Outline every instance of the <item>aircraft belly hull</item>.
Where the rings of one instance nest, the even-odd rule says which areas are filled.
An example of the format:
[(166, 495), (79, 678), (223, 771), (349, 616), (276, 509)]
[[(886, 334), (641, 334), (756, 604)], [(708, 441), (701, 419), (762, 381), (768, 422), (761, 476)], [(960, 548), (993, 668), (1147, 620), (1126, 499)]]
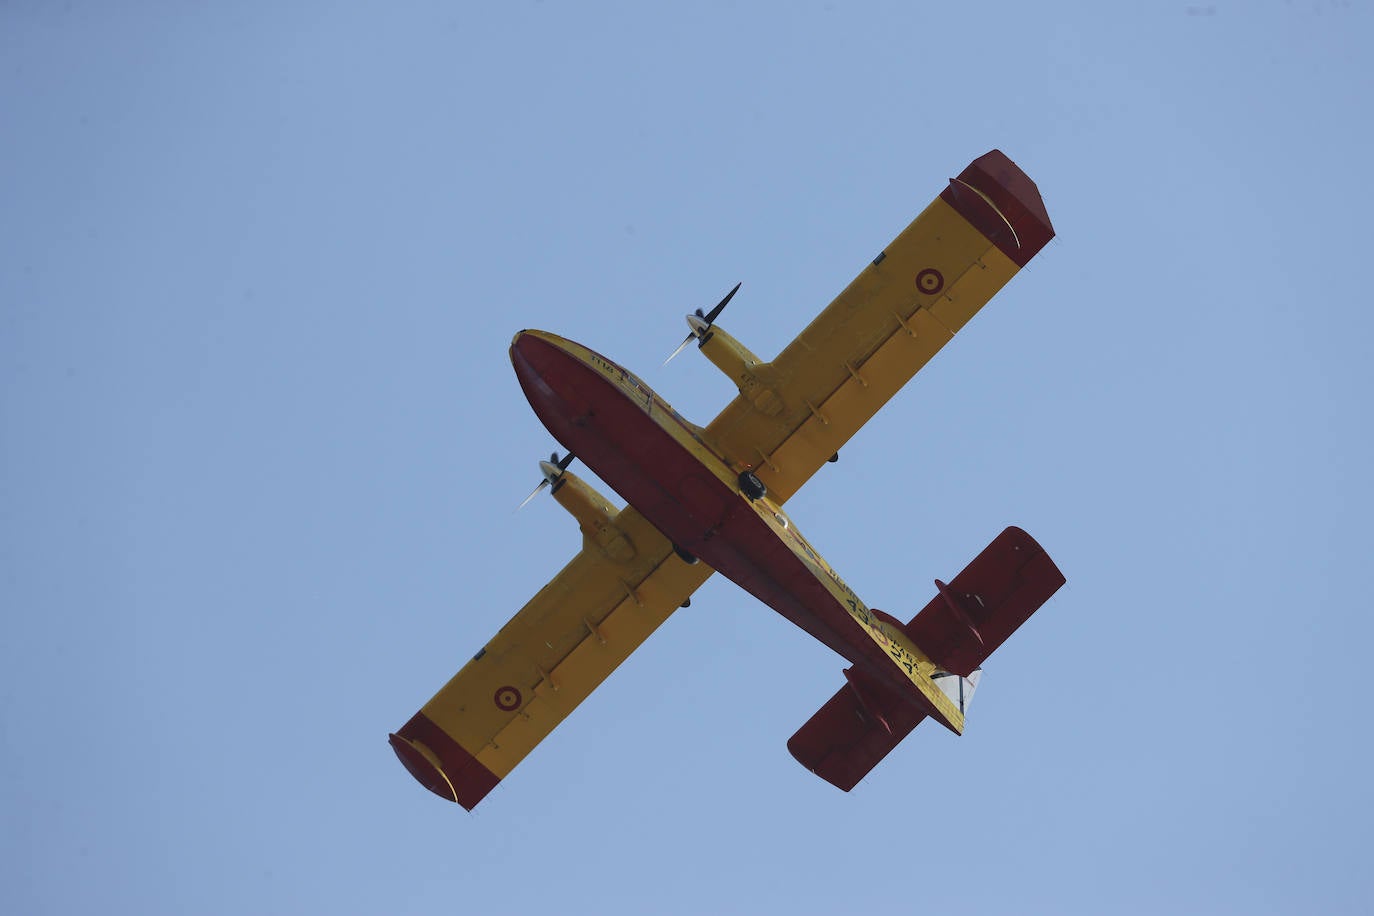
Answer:
[(567, 340), (558, 343), (576, 348), (575, 352), (525, 331), (512, 344), (511, 355), (519, 380), (537, 416), (559, 441), (675, 544), (702, 560), (841, 655), (909, 696), (916, 693), (890, 657), (860, 629), (835, 593), (797, 554), (766, 516), (774, 512), (766, 502), (750, 503), (738, 490), (734, 471), (670, 409), (641, 386), (613, 378), (623, 369)]

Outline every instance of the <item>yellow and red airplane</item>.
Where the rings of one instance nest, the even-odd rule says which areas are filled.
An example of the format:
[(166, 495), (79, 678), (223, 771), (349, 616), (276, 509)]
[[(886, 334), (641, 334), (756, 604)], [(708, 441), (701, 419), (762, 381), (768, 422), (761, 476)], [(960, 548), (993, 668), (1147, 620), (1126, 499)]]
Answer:
[[(781, 508), (1055, 233), (1034, 182), (996, 149), (973, 161), (774, 361), (763, 362), (715, 323), (737, 286), (712, 311), (688, 316), (691, 341), (739, 387), (739, 394), (705, 429), (688, 422), (630, 371), (580, 344), (543, 331), (520, 331), (509, 349), (517, 377), (537, 416), (570, 454), (540, 464), (555, 499), (574, 516), (584, 537), (581, 551), (389, 740), (401, 762), (424, 787), (471, 810), (716, 570), (847, 659), (844, 685), (787, 743), (798, 762), (847, 792), (927, 716), (959, 734), (983, 661), (1064, 583), (1064, 577), (1037, 543), (1019, 528), (1007, 528), (948, 584), (936, 579), (934, 598), (907, 624), (865, 604), (821, 557)], [(574, 454), (629, 503), (620, 510), (567, 469)]]

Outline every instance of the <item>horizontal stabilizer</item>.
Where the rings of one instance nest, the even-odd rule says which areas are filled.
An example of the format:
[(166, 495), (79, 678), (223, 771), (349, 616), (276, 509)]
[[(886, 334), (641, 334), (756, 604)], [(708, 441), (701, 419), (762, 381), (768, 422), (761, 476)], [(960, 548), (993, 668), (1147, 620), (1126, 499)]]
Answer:
[(977, 668), (1066, 581), (1063, 575), (1036, 541), (1020, 528), (1008, 527), (947, 585), (936, 579), (937, 594), (904, 629), (913, 642), (942, 669), (967, 677)]
[(865, 776), (925, 718), (924, 711), (886, 686), (864, 678), (851, 667), (845, 671), (847, 683), (788, 740), (788, 749), (801, 764), (828, 782), (848, 792)]

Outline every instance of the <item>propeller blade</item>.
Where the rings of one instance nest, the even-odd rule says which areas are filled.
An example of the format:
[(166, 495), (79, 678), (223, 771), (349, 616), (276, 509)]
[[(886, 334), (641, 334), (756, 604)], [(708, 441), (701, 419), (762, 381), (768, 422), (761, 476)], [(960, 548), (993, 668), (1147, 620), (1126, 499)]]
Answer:
[[(549, 462), (540, 461), (540, 466), (544, 474), (544, 478), (525, 500), (517, 507), (516, 511), (520, 510), (537, 496), (540, 491), (561, 479), (562, 475), (575, 459), (574, 453), (570, 452), (560, 460), (557, 451), (551, 453)], [(552, 472), (555, 467), (558, 473)]]
[(661, 365), (666, 366), (673, 359), (683, 351), (696, 337), (695, 333), (690, 333), (684, 340)]
[(699, 307), (694, 311), (694, 315), (688, 314), (687, 319), (692, 331), (664, 362), (661, 366), (665, 366), (674, 358), (694, 339), (705, 340), (713, 323), (742, 285), (742, 281), (735, 285), (715, 307), (709, 313), (703, 313)]
[(741, 281), (708, 313), (704, 316), (705, 320), (708, 325), (713, 324), (716, 319), (720, 314), (728, 303), (741, 287), (743, 281)]
[(515, 511), (517, 512), (535, 498), (544, 488), (550, 486), (549, 479), (543, 479), (539, 484), (520, 504)]

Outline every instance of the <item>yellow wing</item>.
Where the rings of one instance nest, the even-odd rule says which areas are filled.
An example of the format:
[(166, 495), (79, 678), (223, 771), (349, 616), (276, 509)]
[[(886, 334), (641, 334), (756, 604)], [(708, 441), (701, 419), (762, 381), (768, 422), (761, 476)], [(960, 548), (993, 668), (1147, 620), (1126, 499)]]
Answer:
[(704, 564), (688, 565), (675, 554), (670, 543), (632, 508), (606, 514), (607, 524), (595, 529), (584, 524), (584, 546), (577, 556), (525, 605), (391, 740), (394, 750), (415, 778), (435, 793), (470, 810), (536, 746), (714, 572)]
[[(717, 331), (702, 343), (702, 351), (735, 378), (742, 392), (707, 428), (708, 437), (733, 463), (755, 469), (775, 500), (783, 503), (858, 431), (1055, 234), (1035, 184), (1006, 156), (996, 149), (974, 161), (771, 363), (760, 363), (728, 335)], [(719, 351), (738, 347), (735, 357)]]

